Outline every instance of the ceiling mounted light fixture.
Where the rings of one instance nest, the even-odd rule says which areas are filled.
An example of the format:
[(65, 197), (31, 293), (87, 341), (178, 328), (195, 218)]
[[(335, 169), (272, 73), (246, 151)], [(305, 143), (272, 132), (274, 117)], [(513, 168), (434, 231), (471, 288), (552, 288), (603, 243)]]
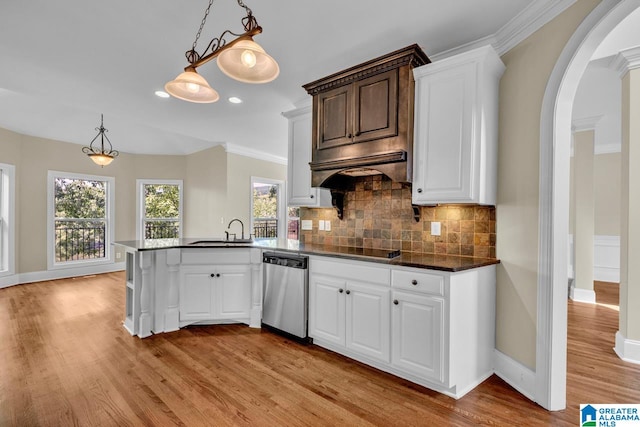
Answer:
[[(119, 156), (119, 152), (113, 149), (112, 145), (105, 133), (109, 131), (103, 126), (103, 116), (101, 113), (101, 126), (95, 128), (98, 132), (89, 145), (82, 148), (83, 153), (87, 154), (93, 162), (102, 167), (111, 163), (115, 157)], [(99, 136), (100, 138), (100, 148), (92, 146)], [(105, 138), (108, 145), (108, 149), (105, 149)]]
[[(211, 40), (201, 55), (195, 49), (214, 0), (210, 0), (192, 46), (185, 54), (189, 64), (180, 75), (165, 85), (165, 89), (170, 95), (186, 101), (198, 103), (211, 103), (219, 100), (219, 95), (196, 70), (200, 66), (212, 60), (217, 57), (218, 66), (223, 73), (236, 80), (247, 83), (266, 83), (275, 79), (279, 74), (279, 67), (276, 61), (266, 53), (264, 49), (253, 40), (254, 36), (261, 33), (262, 29), (253, 15), (251, 9), (244, 4), (242, 0), (237, 0), (239, 6), (245, 8), (247, 15), (241, 20), (245, 33), (238, 34), (226, 29), (220, 36)], [(235, 39), (229, 42), (225, 38), (227, 34), (234, 35)]]

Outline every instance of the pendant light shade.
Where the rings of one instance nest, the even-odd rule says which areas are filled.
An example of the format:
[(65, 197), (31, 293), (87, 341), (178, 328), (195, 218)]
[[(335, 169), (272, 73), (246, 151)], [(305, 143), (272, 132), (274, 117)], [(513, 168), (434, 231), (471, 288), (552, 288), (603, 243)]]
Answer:
[(88, 155), (94, 163), (102, 167), (110, 164), (114, 159), (115, 158), (111, 155), (105, 154), (90, 154)]
[(217, 63), (221, 71), (228, 76), (236, 80), (247, 83), (266, 83), (275, 79), (279, 74), (279, 67), (277, 63), (271, 56), (267, 54), (263, 48), (251, 39), (240, 40), (220, 53), (217, 59)]
[(165, 89), (170, 95), (183, 100), (198, 103), (211, 103), (216, 102), (219, 98), (218, 94), (207, 82), (207, 81), (194, 70), (189, 69), (180, 74), (173, 80), (165, 84)]

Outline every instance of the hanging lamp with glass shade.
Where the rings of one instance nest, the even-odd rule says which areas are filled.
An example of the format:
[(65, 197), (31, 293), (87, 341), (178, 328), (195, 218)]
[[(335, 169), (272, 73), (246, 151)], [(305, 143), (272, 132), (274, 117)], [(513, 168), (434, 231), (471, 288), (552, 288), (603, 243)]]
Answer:
[[(279, 67), (276, 61), (259, 45), (253, 40), (254, 36), (260, 34), (262, 30), (252, 12), (241, 0), (237, 0), (239, 6), (246, 10), (247, 16), (243, 18), (242, 22), (245, 32), (241, 34), (234, 33), (229, 30), (224, 31), (221, 36), (211, 40), (202, 55), (196, 51), (196, 46), (214, 0), (210, 0), (191, 49), (184, 53), (189, 64), (179, 76), (165, 85), (165, 89), (170, 95), (186, 101), (200, 103), (209, 103), (217, 101), (219, 97), (218, 93), (195, 71), (198, 67), (218, 57), (218, 65), (222, 72), (233, 79), (247, 83), (266, 83), (275, 79), (279, 74)], [(229, 33), (237, 38), (229, 42), (224, 38)]]
[(251, 39), (240, 40), (232, 46), (220, 53), (217, 60), (218, 66), (223, 73), (236, 80), (247, 83), (266, 83), (274, 80), (279, 74), (279, 67), (276, 61), (269, 55), (264, 50), (261, 46)]
[[(101, 114), (101, 123), (100, 127), (97, 127), (98, 134), (94, 137), (89, 146), (86, 146), (82, 148), (83, 153), (87, 154), (93, 162), (102, 167), (110, 164), (119, 154), (118, 150), (114, 150), (110, 141), (106, 135), (107, 130), (103, 124), (103, 114)], [(99, 148), (93, 146), (97, 139), (100, 137), (100, 144)], [(108, 145), (108, 149), (105, 143), (105, 139)]]
[(165, 90), (170, 94), (177, 98), (188, 101), (198, 103), (209, 103), (216, 102), (219, 98), (219, 94), (207, 82), (204, 78), (197, 73), (195, 69), (188, 69), (169, 82), (165, 86)]

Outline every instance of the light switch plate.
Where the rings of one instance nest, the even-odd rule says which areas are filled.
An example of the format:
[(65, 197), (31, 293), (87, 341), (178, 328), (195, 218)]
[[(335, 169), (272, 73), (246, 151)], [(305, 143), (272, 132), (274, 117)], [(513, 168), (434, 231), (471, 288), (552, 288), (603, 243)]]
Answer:
[(324, 231), (325, 229), (325, 221), (323, 220), (319, 220), (318, 223), (318, 230), (320, 231)]
[(301, 223), (301, 229), (304, 230), (312, 230), (313, 228), (313, 221), (311, 220), (302, 220)]
[(440, 236), (441, 234), (441, 223), (439, 222), (433, 222), (432, 220), (431, 225), (431, 235), (436, 236)]
[(325, 231), (331, 231), (331, 221), (329, 220), (325, 220)]

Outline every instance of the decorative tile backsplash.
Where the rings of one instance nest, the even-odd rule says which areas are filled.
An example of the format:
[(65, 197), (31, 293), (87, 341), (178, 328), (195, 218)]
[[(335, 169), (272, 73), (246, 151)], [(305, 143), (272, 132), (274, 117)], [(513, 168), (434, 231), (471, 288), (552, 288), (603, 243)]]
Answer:
[[(344, 219), (339, 221), (335, 209), (301, 208), (300, 213), (301, 220), (313, 220), (313, 230), (301, 230), (300, 238), (303, 243), (323, 244), (343, 246), (398, 250), (430, 254), (443, 254), (495, 258), (496, 233), (495, 206), (463, 205), (445, 205), (433, 207), (420, 207), (420, 222), (415, 222), (411, 201), (411, 185), (393, 182), (384, 175), (360, 177), (355, 184), (355, 190), (345, 193), (344, 210)], [(438, 221), (441, 225), (441, 234), (437, 236), (431, 235), (431, 221)], [(320, 221), (330, 221), (330, 231), (321, 231), (318, 226)]]

